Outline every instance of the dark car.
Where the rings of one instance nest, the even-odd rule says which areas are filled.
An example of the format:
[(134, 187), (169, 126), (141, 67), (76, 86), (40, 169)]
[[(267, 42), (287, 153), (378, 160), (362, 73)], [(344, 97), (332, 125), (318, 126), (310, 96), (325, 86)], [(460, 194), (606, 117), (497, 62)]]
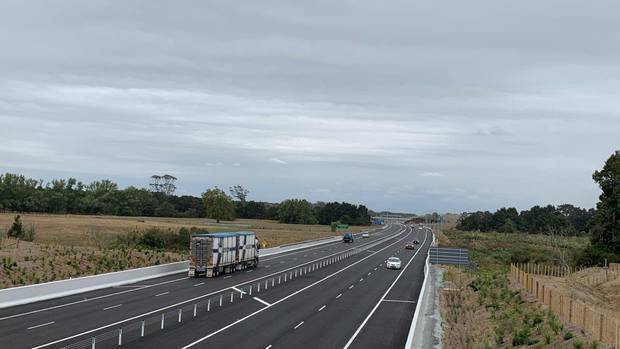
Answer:
[(413, 244), (418, 245), (421, 243), (417, 240), (415, 240), (414, 239)]
[(353, 235), (351, 232), (345, 232), (343, 235), (343, 242), (348, 243), (352, 243), (354, 242)]
[(414, 248), (414, 244), (412, 242), (408, 242), (407, 244), (406, 242), (405, 249), (409, 250), (413, 250)]

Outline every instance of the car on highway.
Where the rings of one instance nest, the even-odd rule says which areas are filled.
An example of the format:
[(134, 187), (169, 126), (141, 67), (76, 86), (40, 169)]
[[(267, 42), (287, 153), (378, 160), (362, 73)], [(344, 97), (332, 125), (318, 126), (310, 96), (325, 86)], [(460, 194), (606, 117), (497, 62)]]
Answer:
[(369, 234), (367, 233), (363, 233), (362, 236), (362, 238), (369, 238)]
[(399, 258), (395, 257), (390, 257), (386, 262), (386, 268), (389, 269), (401, 269), (401, 261)]
[(405, 244), (405, 249), (410, 250), (414, 250), (414, 244), (413, 242), (409, 242)]
[(352, 243), (354, 242), (353, 235), (351, 232), (346, 232), (343, 234), (343, 238), (342, 238), (344, 243)]
[(417, 240), (415, 240), (414, 239), (413, 244), (418, 245), (421, 243)]

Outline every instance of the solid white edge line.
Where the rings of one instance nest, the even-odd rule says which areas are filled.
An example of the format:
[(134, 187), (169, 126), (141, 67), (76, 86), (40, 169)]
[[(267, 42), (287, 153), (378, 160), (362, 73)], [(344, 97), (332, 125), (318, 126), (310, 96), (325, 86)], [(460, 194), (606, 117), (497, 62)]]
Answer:
[[(219, 333), (224, 331), (272, 307), (320, 283), (356, 265), (382, 251), (405, 239), (406, 236), (399, 239), (376, 252), (375, 254), (369, 255), (317, 281), (284, 297), (268, 306), (267, 306), (252, 313), (211, 333), (181, 348), (184, 349), (188, 349)], [(395, 236), (401, 235), (405, 230), (400, 230)], [(31, 348), (35, 349), (39, 348)]]
[[(75, 338), (118, 325), (130, 321), (181, 305), (219, 293), (230, 289), (230, 286), (204, 295), (196, 297), (167, 306), (115, 322), (107, 325), (102, 326), (60, 339), (31, 348), (32, 349), (38, 349), (43, 348)], [(334, 254), (321, 257), (309, 262), (304, 263), (261, 277), (235, 285), (236, 286), (241, 286), (291, 270), (303, 265), (310, 264), (337, 254), (345, 253), (355, 248), (351, 248)], [(367, 244), (374, 243), (380, 243), (388, 241), (401, 235), (403, 231), (399, 230), (395, 234), (383, 237)], [(232, 326), (237, 323), (243, 321), (247, 318), (255, 315), (268, 307), (266, 307), (237, 321), (229, 326)], [(349, 266), (354, 265), (373, 255), (369, 255)], [(401, 241), (404, 239), (402, 238), (396, 241)], [(123, 292), (134, 291), (132, 290), (128, 290)], [(393, 245), (394, 243), (388, 246), (388, 247)], [(188, 277), (182, 278), (187, 279)]]
[(31, 330), (37, 328), (50, 325), (56, 323), (53, 321), (50, 322), (38, 325), (32, 326), (33, 327), (28, 327), (27, 330)]
[[(377, 303), (352, 336), (343, 348), (344, 349), (348, 349), (366, 324), (383, 301), (387, 295), (398, 281), (415, 258), (420, 250), (418, 249), (416, 252), (402, 270)], [(424, 241), (422, 245), (423, 246), (427, 239), (428, 233), (427, 235), (425, 231), (425, 237)], [(410, 231), (413, 232), (413, 230)]]

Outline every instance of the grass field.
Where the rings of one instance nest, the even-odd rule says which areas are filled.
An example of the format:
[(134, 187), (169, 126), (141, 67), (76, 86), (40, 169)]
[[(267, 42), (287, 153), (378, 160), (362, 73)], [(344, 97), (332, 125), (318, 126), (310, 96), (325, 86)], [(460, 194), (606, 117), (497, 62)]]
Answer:
[[(25, 227), (33, 227), (36, 232), (35, 242), (75, 246), (100, 246), (108, 241), (112, 241), (116, 235), (134, 231), (143, 231), (149, 228), (156, 228), (177, 230), (183, 227), (188, 228), (195, 227), (212, 231), (250, 230), (256, 232), (259, 240), (267, 242), (267, 247), (336, 235), (331, 231), (329, 226), (317, 225), (306, 225), (282, 224), (276, 221), (239, 219), (231, 222), (222, 222), (219, 226), (214, 220), (198, 218), (129, 217), (107, 216), (72, 215), (26, 214), (22, 214), (21, 216)], [(13, 221), (15, 214), (0, 213), (0, 235), (8, 230)], [(369, 227), (350, 227), (350, 231), (359, 232)]]
[(475, 271), (448, 266), (444, 275), (444, 287), (440, 291), (440, 306), (443, 322), (443, 348), (510, 348), (517, 347), (540, 348), (604, 348), (604, 346), (587, 338), (577, 329), (560, 322), (557, 317), (546, 310), (536, 301), (520, 293), (508, 278), (509, 266), (511, 262), (520, 262), (558, 264), (562, 262), (570, 262), (577, 252), (588, 244), (588, 239), (581, 237), (553, 237), (541, 235), (464, 232), (453, 230), (447, 230), (437, 236), (441, 246), (455, 246), (469, 248), (473, 261), (479, 266)]

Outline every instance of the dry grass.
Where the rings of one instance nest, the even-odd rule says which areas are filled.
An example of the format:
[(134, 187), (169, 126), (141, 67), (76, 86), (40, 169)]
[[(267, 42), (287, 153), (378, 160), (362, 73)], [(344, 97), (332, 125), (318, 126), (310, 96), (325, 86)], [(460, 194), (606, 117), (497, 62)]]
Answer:
[(187, 256), (177, 253), (152, 251), (139, 249), (101, 249), (89, 247), (78, 247), (44, 244), (20, 241), (18, 247), (15, 239), (2, 239), (2, 244), (0, 250), (0, 288), (24, 285), (116, 271), (167, 263), (184, 260)]
[[(100, 246), (106, 241), (113, 239), (115, 235), (126, 233), (130, 231), (142, 231), (153, 227), (176, 230), (183, 227), (189, 228), (194, 227), (215, 231), (251, 230), (256, 232), (259, 239), (266, 242), (268, 247), (297, 242), (305, 240), (337, 235), (330, 231), (330, 226), (316, 225), (306, 225), (282, 224), (276, 221), (239, 219), (232, 222), (223, 222), (218, 226), (214, 220), (199, 218), (130, 217), (77, 215), (21, 214), (24, 227), (34, 227), (36, 233), (35, 242), (74, 246)], [(6, 232), (12, 224), (15, 214), (0, 213), (0, 233)], [(350, 231), (359, 232), (369, 227), (351, 227)]]
[[(601, 344), (595, 344), (576, 328), (561, 323), (534, 299), (520, 293), (517, 287), (508, 281), (508, 266), (512, 259), (526, 257), (536, 261), (555, 262), (561, 249), (577, 249), (585, 245), (588, 240), (581, 238), (560, 238), (560, 240), (538, 235), (479, 233), (467, 233), (450, 230), (437, 234), (441, 246), (456, 246), (469, 248), (473, 259), (480, 265), (477, 271), (448, 267), (444, 277), (444, 289), (439, 291), (440, 311), (442, 315), (443, 339), (444, 348), (511, 348), (515, 347), (540, 348), (578, 348), (581, 342), (582, 348), (606, 348)], [(610, 280), (605, 286), (613, 293), (618, 291), (614, 282)], [(521, 338), (531, 345), (513, 345), (514, 338)], [(571, 339), (565, 340), (564, 335), (569, 331), (575, 336)]]

